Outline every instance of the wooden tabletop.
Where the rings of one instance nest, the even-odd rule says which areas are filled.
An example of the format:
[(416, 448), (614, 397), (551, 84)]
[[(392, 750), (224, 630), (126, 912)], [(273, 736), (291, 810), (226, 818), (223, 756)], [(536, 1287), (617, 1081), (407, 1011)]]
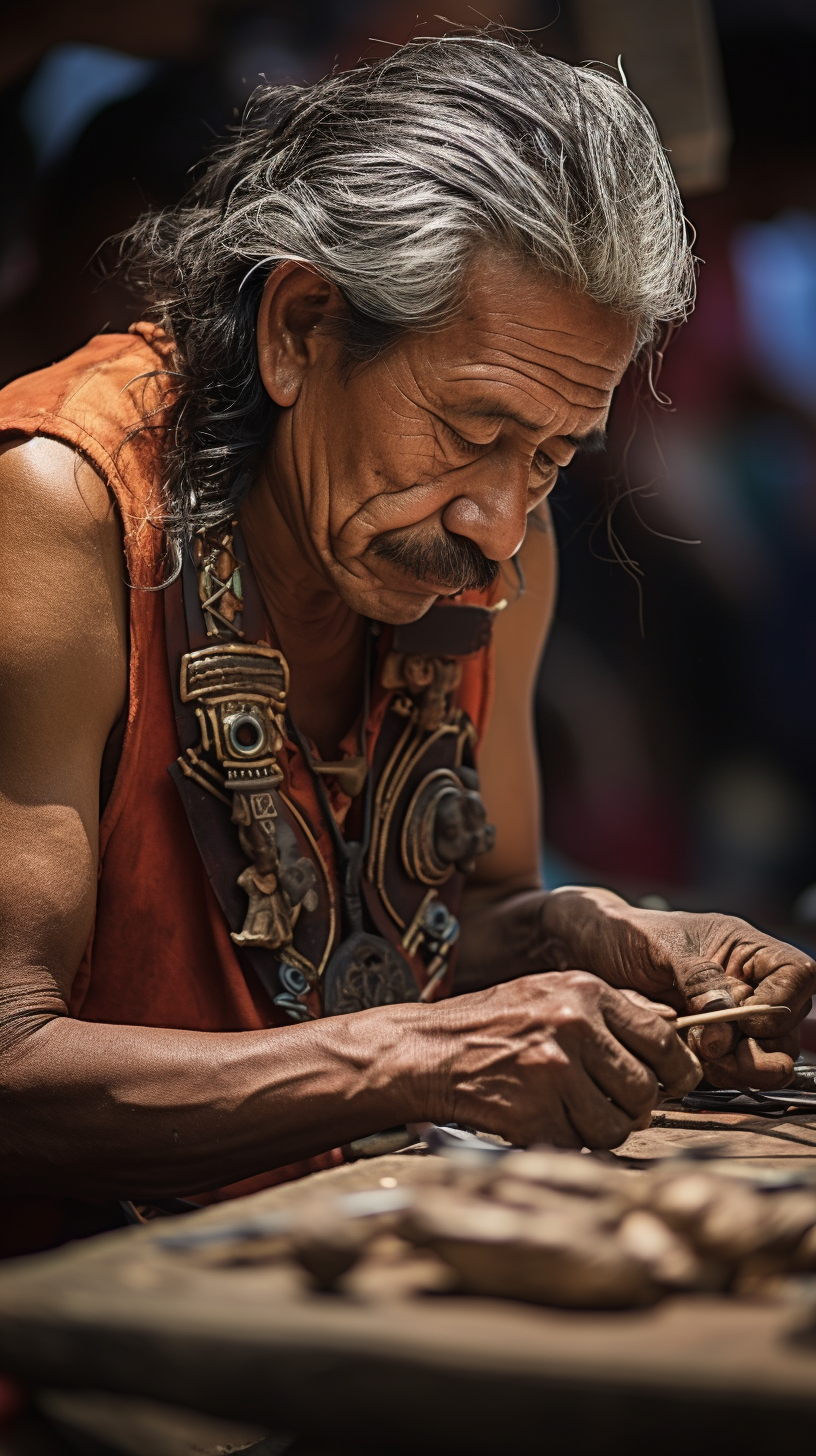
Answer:
[[(685, 1450), (694, 1438), (718, 1450), (748, 1452), (772, 1442), (812, 1437), (816, 1423), (816, 1293), (773, 1303), (712, 1296), (674, 1297), (646, 1311), (597, 1314), (546, 1309), (504, 1301), (446, 1296), (407, 1299), (315, 1294), (291, 1267), (205, 1267), (163, 1244), (170, 1222), (162, 1220), (7, 1264), (0, 1272), (0, 1367), (41, 1385), (80, 1386), (152, 1396), (225, 1416), (348, 1442), (354, 1452), (541, 1453), (552, 1438), (565, 1441), (571, 1456), (592, 1452), (637, 1451), (640, 1443), (659, 1441), (662, 1451)], [(802, 1157), (816, 1158), (816, 1119), (769, 1123), (737, 1114), (693, 1115), (662, 1109), (649, 1130), (633, 1135), (617, 1154), (634, 1168), (696, 1145), (751, 1167), (801, 1167)], [(440, 1158), (394, 1155), (315, 1175), (313, 1182), (344, 1192), (379, 1186), (382, 1177), (408, 1183), (442, 1177), (446, 1165)], [(302, 1185), (288, 1185), (188, 1216), (184, 1228), (212, 1226), (279, 1207), (302, 1194)]]

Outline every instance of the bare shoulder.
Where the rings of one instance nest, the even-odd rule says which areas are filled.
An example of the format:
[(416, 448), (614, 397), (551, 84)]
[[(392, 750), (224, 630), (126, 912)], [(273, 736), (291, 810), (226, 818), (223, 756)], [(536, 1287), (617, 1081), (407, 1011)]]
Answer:
[(121, 542), (115, 508), (106, 484), (84, 457), (62, 442), (44, 437), (8, 441), (0, 445), (0, 506), (5, 526), (13, 531), (17, 520), (28, 534), (63, 537), (67, 531), (71, 541), (78, 545), (86, 536), (98, 544), (101, 536), (108, 534), (121, 553)]
[(118, 515), (105, 483), (87, 461), (67, 446), (51, 439), (37, 438), (0, 445), (0, 611), (4, 626), (0, 656), (4, 688), (21, 689), (44, 702), (59, 690), (67, 712), (77, 692), (93, 694), (86, 702), (86, 712), (114, 721), (125, 699), (127, 658), (127, 591), (123, 547)]
[(517, 563), (520, 571), (509, 562), (501, 572), (507, 607), (498, 614), (494, 628), (495, 690), (490, 718), (479, 753), (479, 767), (482, 791), (489, 818), (496, 828), (496, 846), (479, 864), (472, 883), (496, 887), (534, 888), (539, 884), (538, 865), (540, 838), (540, 795), (533, 729), (532, 699), (538, 668), (553, 613), (557, 580), (555, 540), (546, 502), (531, 519)]
[(526, 585), (538, 598), (543, 593), (549, 596), (554, 592), (557, 580), (557, 549), (549, 503), (545, 500), (529, 515), (527, 533), (519, 554)]
[[(35, 566), (35, 578), (26, 585), (36, 585), (39, 599), (45, 606), (54, 595), (62, 596), (62, 582), (73, 588), (79, 576), (89, 573), (94, 588), (107, 578), (112, 595), (125, 604), (125, 564), (121, 528), (116, 507), (106, 483), (83, 457), (60, 441), (37, 437), (0, 445), (0, 548), (5, 559), (0, 585), (11, 591), (10, 609), (18, 600), (21, 607), (30, 594), (21, 585), (17, 563), (22, 561)], [(77, 601), (74, 608), (82, 614), (82, 603)]]

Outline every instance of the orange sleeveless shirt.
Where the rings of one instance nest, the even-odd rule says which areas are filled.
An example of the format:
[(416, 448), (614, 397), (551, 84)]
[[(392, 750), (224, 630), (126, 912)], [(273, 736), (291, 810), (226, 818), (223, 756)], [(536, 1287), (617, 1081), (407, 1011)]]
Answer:
[[(91, 463), (114, 496), (121, 516), (129, 583), (129, 697), (121, 754), (112, 790), (101, 818), (96, 913), (93, 929), (73, 986), (69, 1009), (71, 1015), (94, 1022), (209, 1031), (262, 1029), (284, 1021), (259, 984), (245, 976), (195, 844), (181, 800), (167, 770), (180, 754), (166, 652), (163, 592), (144, 590), (161, 582), (164, 563), (161, 444), (167, 381), (162, 375), (162, 344), (151, 325), (137, 325), (129, 335), (100, 335), (62, 362), (13, 382), (0, 392), (0, 439), (46, 436), (70, 445)], [(492, 650), (488, 647), (465, 661), (456, 699), (482, 737), (489, 710), (492, 681)], [(339, 1149), (206, 1196), (232, 1196), (341, 1162)], [(289, 790), (318, 824), (321, 818), (311, 777), (301, 756), (289, 756)], [(375, 694), (366, 731), (370, 754), (390, 696), (383, 691)], [(320, 846), (328, 863), (333, 863), (332, 847), (326, 835)], [(486, 597), (469, 593), (468, 600), (483, 603)]]

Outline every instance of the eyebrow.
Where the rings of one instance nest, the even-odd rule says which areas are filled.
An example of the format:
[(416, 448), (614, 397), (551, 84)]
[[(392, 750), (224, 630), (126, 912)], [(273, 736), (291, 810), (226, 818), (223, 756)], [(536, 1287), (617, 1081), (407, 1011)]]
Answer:
[(605, 450), (607, 445), (607, 433), (605, 428), (598, 426), (583, 435), (566, 435), (566, 439), (576, 450), (586, 453), (599, 453)]
[[(470, 405), (457, 407), (451, 412), (473, 418), (511, 420), (530, 433), (539, 434), (545, 430), (543, 426), (505, 409), (488, 403), (477, 401)], [(568, 435), (564, 437), (575, 450), (587, 453), (600, 453), (607, 447), (607, 436), (605, 427), (597, 426), (582, 435)]]

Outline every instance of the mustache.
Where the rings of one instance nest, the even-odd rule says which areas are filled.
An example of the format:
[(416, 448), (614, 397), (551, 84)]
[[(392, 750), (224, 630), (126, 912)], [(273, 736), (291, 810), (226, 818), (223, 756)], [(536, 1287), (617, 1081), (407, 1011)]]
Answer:
[(370, 549), (374, 555), (392, 564), (421, 582), (430, 581), (454, 593), (469, 590), (485, 590), (494, 584), (499, 572), (499, 564), (485, 555), (471, 539), (449, 532), (444, 527), (441, 534), (434, 534), (429, 537), (401, 531), (387, 532), (376, 538)]

